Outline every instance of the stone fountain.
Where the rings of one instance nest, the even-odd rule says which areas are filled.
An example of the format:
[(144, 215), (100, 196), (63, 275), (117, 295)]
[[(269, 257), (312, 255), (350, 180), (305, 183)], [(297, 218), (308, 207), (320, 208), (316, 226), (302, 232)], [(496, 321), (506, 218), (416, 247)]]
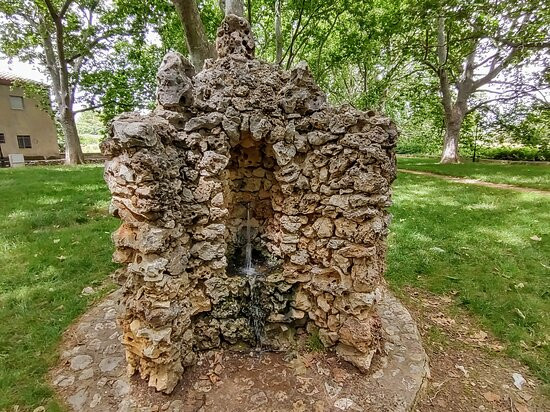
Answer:
[(159, 392), (171, 393), (183, 375), (184, 369), (195, 363), (199, 352), (219, 348), (260, 348), (264, 350), (284, 350), (294, 346), (298, 335), (315, 336), (325, 346), (366, 374), (384, 346), (379, 304), (382, 297), (392, 180), (396, 177), (394, 146), (398, 135), (395, 125), (387, 118), (347, 106), (331, 107), (304, 62), (290, 71), (254, 59), (254, 41), (247, 21), (229, 14), (218, 31), (216, 43), (218, 59), (206, 62), (204, 69), (196, 75), (193, 66), (179, 53), (167, 53), (158, 72), (157, 108), (150, 114), (125, 113), (114, 120), (101, 150), (107, 157), (105, 177), (112, 195), (111, 213), (123, 221), (113, 237), (116, 248), (114, 259), (123, 266), (117, 273), (123, 282), (119, 320), (129, 375), (137, 373)]

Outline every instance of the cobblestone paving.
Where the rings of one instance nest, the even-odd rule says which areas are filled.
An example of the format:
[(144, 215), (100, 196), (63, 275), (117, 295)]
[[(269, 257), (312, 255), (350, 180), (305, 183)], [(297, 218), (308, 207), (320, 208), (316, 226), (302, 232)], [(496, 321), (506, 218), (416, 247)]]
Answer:
[(411, 410), (428, 374), (427, 358), (422, 346), (416, 326), (408, 311), (388, 291), (378, 306), (385, 334), (385, 354), (377, 359), (372, 375), (363, 375), (350, 365), (340, 360), (331, 353), (313, 354), (242, 353), (219, 351), (203, 354), (201, 363), (186, 372), (179, 387), (168, 397), (149, 388), (137, 377), (128, 378), (119, 332), (115, 322), (118, 292), (114, 292), (87, 313), (66, 332), (60, 364), (51, 372), (51, 381), (61, 399), (74, 411), (137, 411), (141, 412), (174, 411), (385, 411), (397, 412)]

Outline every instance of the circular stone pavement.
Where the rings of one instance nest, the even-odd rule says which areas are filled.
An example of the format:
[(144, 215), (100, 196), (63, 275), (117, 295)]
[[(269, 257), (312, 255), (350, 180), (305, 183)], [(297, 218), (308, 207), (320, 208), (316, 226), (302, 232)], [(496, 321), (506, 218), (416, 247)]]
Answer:
[(247, 411), (379, 411), (398, 412), (411, 410), (429, 374), (428, 361), (416, 325), (408, 311), (387, 289), (377, 307), (384, 331), (384, 353), (373, 365), (371, 375), (365, 375), (330, 352), (314, 353), (235, 352), (218, 350), (199, 354), (199, 364), (185, 371), (182, 381), (170, 396), (158, 393), (146, 386), (146, 382), (137, 377), (127, 378), (121, 336), (115, 322), (117, 301), (119, 292), (115, 292), (89, 311), (65, 333), (60, 363), (51, 371), (51, 381), (59, 397), (74, 411), (135, 411), (144, 412), (167, 411)]

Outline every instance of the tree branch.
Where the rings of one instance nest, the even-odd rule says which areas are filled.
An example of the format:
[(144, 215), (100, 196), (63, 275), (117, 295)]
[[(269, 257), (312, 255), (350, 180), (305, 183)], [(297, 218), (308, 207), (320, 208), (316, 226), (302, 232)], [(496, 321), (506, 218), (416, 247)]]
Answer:
[(506, 97), (501, 96), (486, 100), (482, 101), (469, 108), (466, 112), (466, 115), (490, 103), (497, 102), (507, 102), (511, 101), (516, 100), (522, 97), (528, 96), (537, 101), (544, 104), (546, 100), (543, 100), (532, 95), (530, 92), (525, 91), (521, 93), (517, 93), (512, 96)]
[(550, 48), (550, 39), (547, 39), (535, 42), (514, 42), (504, 38), (500, 37), (494, 37), (494, 39), (509, 47), (515, 48), (519, 48), (538, 49)]
[[(281, 61), (285, 59), (287, 55), (288, 53), (289, 55), (289, 59), (290, 61), (290, 56), (292, 53), (292, 49), (295, 42), (297, 36), (298, 30), (300, 27), (305, 5), (305, 0), (302, 0), (301, 6), (297, 23), (296, 28), (291, 38), (291, 41), (289, 46), (283, 55), (281, 59)], [(289, 63), (288, 65), (288, 61), (286, 67), (288, 70)]]
[(134, 105), (121, 102), (113, 100), (112, 100), (110, 101), (109, 101), (79, 109), (73, 111), (74, 114), (81, 113), (94, 110), (99, 109), (106, 106), (111, 104), (115, 104), (123, 107), (127, 109), (133, 109)]
[(60, 10), (59, 14), (59, 18), (63, 18), (71, 4), (72, 4), (73, 0), (66, 0), (61, 9)]
[(52, 0), (44, 0), (44, 1), (49, 12), (53, 20), (56, 21), (59, 17), (58, 13), (55, 7), (51, 1)]
[(490, 82), (499, 75), (501, 71), (504, 70), (519, 53), (521, 49), (513, 48), (506, 58), (503, 59), (500, 63), (496, 63), (496, 58), (491, 64), (490, 70), (486, 75), (479, 79), (473, 82), (473, 89), (474, 91)]

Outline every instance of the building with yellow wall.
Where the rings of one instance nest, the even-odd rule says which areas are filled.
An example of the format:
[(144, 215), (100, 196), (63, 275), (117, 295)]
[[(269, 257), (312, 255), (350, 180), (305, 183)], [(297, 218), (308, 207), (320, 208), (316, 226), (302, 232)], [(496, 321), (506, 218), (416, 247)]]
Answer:
[(15, 80), (22, 80), (11, 74), (0, 72), (0, 156), (6, 157), (10, 154), (20, 154), (30, 159), (58, 157), (60, 153), (57, 141), (57, 134), (54, 122), (50, 115), (33, 99), (24, 97), (22, 88), (13, 87)]

